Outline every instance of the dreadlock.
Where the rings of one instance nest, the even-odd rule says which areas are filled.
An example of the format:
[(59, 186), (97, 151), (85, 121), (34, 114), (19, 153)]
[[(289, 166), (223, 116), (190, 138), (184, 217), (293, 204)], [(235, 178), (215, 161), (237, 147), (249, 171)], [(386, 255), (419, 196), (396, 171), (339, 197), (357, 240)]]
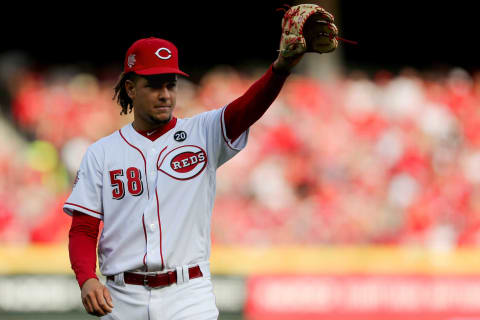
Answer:
[(136, 81), (138, 77), (135, 73), (131, 72), (126, 73), (122, 72), (119, 77), (114, 89), (114, 95), (112, 99), (114, 100), (116, 99), (118, 104), (123, 108), (119, 115), (131, 113), (133, 108), (133, 103), (130, 97), (129, 97), (125, 88), (125, 82), (128, 80), (132, 81)]

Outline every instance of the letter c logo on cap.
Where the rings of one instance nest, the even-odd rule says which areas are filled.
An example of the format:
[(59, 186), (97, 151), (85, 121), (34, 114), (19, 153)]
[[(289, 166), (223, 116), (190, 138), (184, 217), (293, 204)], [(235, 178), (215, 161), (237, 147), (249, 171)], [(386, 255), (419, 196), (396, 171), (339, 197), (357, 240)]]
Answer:
[[(163, 48), (159, 48), (155, 53), (155, 55), (161, 59), (166, 60), (170, 59), (172, 55), (171, 56), (171, 52), (168, 48), (162, 47)], [(166, 51), (167, 53), (167, 55), (162, 55), (162, 51)]]

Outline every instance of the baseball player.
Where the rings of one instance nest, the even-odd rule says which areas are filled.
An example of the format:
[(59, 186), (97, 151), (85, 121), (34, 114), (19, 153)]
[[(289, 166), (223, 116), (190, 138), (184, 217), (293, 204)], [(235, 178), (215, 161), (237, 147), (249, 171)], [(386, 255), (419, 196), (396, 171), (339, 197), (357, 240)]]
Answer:
[[(177, 48), (169, 41), (156, 38), (139, 39), (126, 52), (123, 72), (115, 89), (115, 96), (125, 114), (133, 110), (134, 118), (133, 122), (92, 144), (84, 156), (71, 194), (64, 205), (64, 211), (73, 217), (69, 237), (69, 249), (71, 264), (81, 289), (81, 298), (87, 313), (107, 319), (217, 319), (218, 313), (213, 293), (209, 267), (210, 245), (210, 223), (215, 194), (216, 169), (245, 147), (250, 126), (261, 117), (277, 96), (291, 70), (300, 60), (307, 48), (290, 55), (289, 47), (293, 42), (284, 42), (282, 37), (279, 56), (262, 77), (251, 86), (246, 93), (226, 106), (185, 119), (179, 119), (172, 115), (176, 104), (176, 84), (178, 75), (189, 76), (179, 69)], [(106, 284), (101, 284), (96, 275), (97, 240), (101, 220), (103, 228), (98, 244), (98, 255), (101, 274), (106, 275)]]

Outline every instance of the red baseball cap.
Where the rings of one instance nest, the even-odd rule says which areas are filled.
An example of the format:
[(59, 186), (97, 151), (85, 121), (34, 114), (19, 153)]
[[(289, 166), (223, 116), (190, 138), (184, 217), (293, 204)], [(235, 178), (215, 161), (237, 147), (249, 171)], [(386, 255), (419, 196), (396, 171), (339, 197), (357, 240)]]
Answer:
[(174, 44), (166, 40), (153, 37), (141, 39), (133, 43), (127, 51), (124, 63), (124, 72), (134, 72), (141, 75), (148, 75), (172, 73), (183, 75), (188, 77), (189, 75), (181, 71), (178, 66), (178, 51)]

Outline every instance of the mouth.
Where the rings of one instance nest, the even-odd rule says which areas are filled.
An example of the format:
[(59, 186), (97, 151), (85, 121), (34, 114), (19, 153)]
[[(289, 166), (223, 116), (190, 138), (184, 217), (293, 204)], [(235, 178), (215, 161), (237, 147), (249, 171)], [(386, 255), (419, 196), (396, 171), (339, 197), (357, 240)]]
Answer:
[(154, 106), (154, 108), (155, 110), (166, 111), (170, 110), (172, 108), (169, 106)]

